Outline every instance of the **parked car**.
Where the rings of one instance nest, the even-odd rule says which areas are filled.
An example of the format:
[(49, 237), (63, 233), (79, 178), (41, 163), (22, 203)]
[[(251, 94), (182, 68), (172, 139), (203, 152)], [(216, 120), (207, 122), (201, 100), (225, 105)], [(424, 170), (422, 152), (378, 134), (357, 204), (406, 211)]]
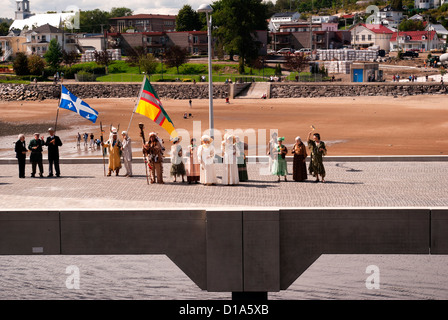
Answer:
[(311, 53), (311, 49), (309, 48), (302, 48), (298, 50), (297, 50), (294, 52), (296, 55), (301, 54), (306, 55), (310, 55)]
[(294, 50), (290, 48), (283, 48), (279, 50), (278, 49), (277, 54), (287, 54), (294, 53)]
[(407, 52), (403, 52), (401, 56), (404, 57), (415, 58), (419, 56), (419, 53), (414, 51), (405, 51)]
[(268, 55), (271, 55), (276, 53), (276, 51), (271, 49), (268, 49), (267, 52)]

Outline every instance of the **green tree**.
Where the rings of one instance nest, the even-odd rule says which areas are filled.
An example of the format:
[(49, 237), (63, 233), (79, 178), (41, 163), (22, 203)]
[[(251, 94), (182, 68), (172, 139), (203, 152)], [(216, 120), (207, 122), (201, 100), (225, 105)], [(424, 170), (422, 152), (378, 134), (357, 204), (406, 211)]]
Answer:
[(68, 51), (62, 50), (62, 61), (65, 65), (69, 65), (70, 66), (76, 62), (78, 58), (78, 53), (77, 53), (74, 51), (66, 52)]
[(151, 54), (147, 54), (140, 57), (139, 64), (140, 69), (146, 74), (150, 76), (150, 75), (154, 74), (157, 68), (158, 64), (158, 62), (156, 58)]
[(109, 18), (122, 17), (129, 16), (133, 15), (133, 10), (130, 9), (125, 7), (113, 7), (110, 12), (109, 14)]
[(80, 32), (95, 33), (99, 33), (109, 28), (109, 13), (105, 11), (98, 9), (87, 11), (80, 11)]
[(177, 71), (178, 75), (179, 73), (179, 67), (184, 64), (188, 61), (188, 51), (186, 48), (182, 48), (176, 45), (171, 47), (166, 51), (165, 58), (165, 62), (168, 67), (176, 67)]
[(425, 28), (422, 21), (418, 20), (403, 20), (399, 25), (398, 27), (399, 31), (423, 31)]
[(0, 25), (0, 36), (4, 36), (8, 35), (10, 26), (12, 24), (10, 24), (6, 22), (1, 22)]
[(226, 51), (231, 55), (231, 60), (233, 52), (238, 54), (243, 64), (249, 64), (258, 57), (259, 44), (256, 38), (256, 30), (267, 30), (267, 6), (260, 0), (220, 0), (213, 3), (213, 26), (217, 27), (214, 31), (214, 35), (221, 41)]
[(94, 58), (97, 64), (104, 66), (105, 66), (106, 70), (106, 73), (108, 73), (108, 66), (110, 65), (111, 61), (109, 54), (106, 50), (101, 50), (103, 51), (95, 51), (94, 54)]
[(192, 31), (196, 30), (196, 31), (204, 29), (205, 24), (200, 18), (199, 13), (192, 9), (191, 5), (186, 4), (180, 9), (176, 18), (176, 31)]
[(57, 39), (52, 39), (49, 44), (48, 50), (47, 51), (44, 55), (44, 57), (47, 62), (52, 68), (56, 70), (59, 66), (62, 61), (63, 55), (61, 47)]
[(45, 68), (45, 61), (40, 56), (36, 55), (33, 55), (28, 58), (28, 66), (29, 74), (38, 76), (42, 75), (43, 72)]
[(13, 69), (17, 76), (18, 75), (27, 75), (29, 74), (28, 63), (28, 58), (25, 53), (21, 52), (18, 52), (13, 62)]

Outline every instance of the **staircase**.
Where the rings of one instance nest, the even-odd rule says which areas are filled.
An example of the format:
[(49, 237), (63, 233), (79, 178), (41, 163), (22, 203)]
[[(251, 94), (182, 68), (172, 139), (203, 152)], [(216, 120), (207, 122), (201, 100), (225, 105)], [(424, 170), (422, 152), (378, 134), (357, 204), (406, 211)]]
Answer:
[(234, 98), (241, 99), (259, 99), (263, 97), (265, 95), (268, 99), (270, 96), (270, 83), (268, 82), (252, 82), (247, 88), (240, 93)]
[(6, 51), (5, 52), (1, 58), (1, 61), (4, 62), (8, 60), (11, 55), (12, 55), (13, 51), (12, 49), (9, 49)]

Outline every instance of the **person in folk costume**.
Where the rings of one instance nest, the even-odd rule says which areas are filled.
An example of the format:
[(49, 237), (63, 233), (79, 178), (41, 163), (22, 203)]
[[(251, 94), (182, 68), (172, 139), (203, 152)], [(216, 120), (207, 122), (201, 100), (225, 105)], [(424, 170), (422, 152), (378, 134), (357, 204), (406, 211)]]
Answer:
[(25, 178), (25, 173), (26, 155), (28, 151), (25, 140), (25, 135), (23, 134), (19, 134), (18, 139), (15, 144), (16, 159), (17, 158), (18, 159), (19, 173), (19, 178)]
[(193, 181), (195, 183), (199, 183), (200, 179), (200, 162), (198, 158), (197, 147), (195, 138), (191, 138), (190, 144), (187, 148), (186, 156), (187, 156), (186, 170), (187, 180), (190, 185)]
[(45, 144), (44, 140), (43, 142), (43, 137), (39, 138), (40, 134), (39, 133), (35, 133), (34, 135), (34, 139), (29, 142), (28, 148), (31, 152), (30, 157), (30, 161), (32, 164), (32, 172), (31, 177), (35, 177), (36, 171), (36, 167), (38, 166), (39, 167), (40, 177), (43, 177), (44, 170), (43, 167), (43, 156), (42, 158), (43, 147)]
[(275, 149), (275, 153), (276, 157), (273, 161), (272, 168), (272, 174), (278, 176), (278, 181), (280, 181), (280, 176), (284, 176), (286, 182), (287, 180), (287, 173), (288, 175), (287, 168), (286, 155), (288, 151), (286, 147), (286, 146), (283, 145), (284, 137), (279, 137), (277, 140), (278, 143)]
[(311, 160), (309, 166), (309, 173), (316, 177), (315, 182), (319, 182), (319, 174), (321, 177), (323, 182), (325, 182), (325, 178), (326, 174), (324, 165), (323, 164), (323, 158), (327, 153), (326, 146), (324, 142), (320, 140), (320, 133), (314, 133), (314, 135), (312, 130), (308, 136), (308, 146), (311, 152)]
[(173, 144), (170, 151), (171, 161), (171, 166), (170, 175), (174, 177), (174, 182), (176, 182), (177, 176), (181, 176), (182, 178), (182, 182), (186, 182), (185, 181), (184, 177), (186, 173), (185, 166), (183, 162), (183, 152), (182, 147), (180, 144), (181, 139), (180, 137), (176, 137), (172, 140)]
[(222, 184), (227, 185), (234, 185), (239, 184), (238, 168), (237, 163), (237, 158), (236, 154), (237, 152), (235, 144), (235, 139), (233, 135), (229, 134), (225, 134), (221, 146), (221, 150), (223, 154), (223, 158), (224, 172), (222, 179)]
[(216, 185), (216, 177), (214, 164), (215, 150), (214, 146), (212, 144), (213, 139), (209, 135), (205, 135), (201, 137), (202, 143), (198, 150), (198, 156), (201, 165), (200, 182), (205, 185)]
[(248, 177), (246, 160), (245, 151), (247, 148), (244, 142), (240, 140), (238, 136), (235, 136), (235, 140), (236, 142), (235, 144), (237, 152), (237, 161), (239, 180), (240, 182), (247, 181), (248, 181)]
[(273, 163), (276, 158), (276, 148), (278, 143), (277, 139), (278, 135), (275, 131), (271, 136), (271, 140), (269, 141), (268, 150), (267, 154), (269, 155), (269, 172), (272, 172), (272, 167)]
[(294, 156), (293, 167), (293, 180), (296, 181), (303, 181), (307, 179), (307, 173), (306, 162), (307, 154), (306, 147), (302, 141), (300, 137), (296, 137), (296, 142), (292, 149), (292, 152)]
[(122, 166), (121, 163), (122, 148), (122, 144), (118, 138), (118, 134), (116, 129), (112, 127), (111, 129), (110, 136), (109, 140), (103, 143), (103, 148), (107, 149), (109, 153), (109, 165), (108, 172), (107, 176), (111, 176), (112, 172), (115, 172), (117, 177), (119, 174), (119, 172)]
[(163, 177), (163, 154), (164, 148), (160, 140), (155, 132), (151, 132), (149, 135), (149, 139), (145, 146), (144, 144), (143, 150), (144, 154), (148, 156), (150, 168), (151, 169), (150, 174), (150, 180), (151, 184), (156, 182), (160, 184), (164, 184)]
[(123, 131), (122, 134), (123, 139), (122, 142), (122, 153), (123, 161), (126, 171), (125, 177), (132, 177), (133, 173), (132, 172), (132, 141), (130, 137), (129, 136), (127, 131)]

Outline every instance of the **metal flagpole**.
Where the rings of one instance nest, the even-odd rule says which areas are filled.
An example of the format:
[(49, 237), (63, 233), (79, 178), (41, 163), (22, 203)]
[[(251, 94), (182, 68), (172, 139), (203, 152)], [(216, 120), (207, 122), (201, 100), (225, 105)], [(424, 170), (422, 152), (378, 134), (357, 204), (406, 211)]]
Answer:
[(61, 85), (61, 90), (60, 97), (58, 105), (56, 118), (54, 131), (55, 131), (56, 134), (57, 128), (58, 116), (61, 102), (62, 96), (62, 83)]

